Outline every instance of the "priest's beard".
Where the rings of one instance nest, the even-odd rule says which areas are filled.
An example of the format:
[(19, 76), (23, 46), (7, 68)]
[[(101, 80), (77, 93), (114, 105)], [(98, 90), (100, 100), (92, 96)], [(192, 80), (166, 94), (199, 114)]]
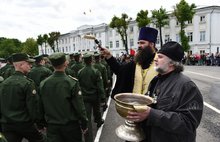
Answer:
[(139, 47), (134, 59), (135, 59), (135, 62), (141, 65), (142, 69), (145, 69), (149, 67), (152, 62), (154, 58), (155, 54), (152, 49), (151, 47), (147, 47), (141, 48)]

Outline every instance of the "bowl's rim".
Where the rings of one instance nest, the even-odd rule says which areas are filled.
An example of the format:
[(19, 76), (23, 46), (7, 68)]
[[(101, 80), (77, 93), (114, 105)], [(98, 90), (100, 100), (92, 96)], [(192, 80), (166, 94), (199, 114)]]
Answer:
[[(116, 102), (122, 103), (121, 104), (125, 104), (125, 105), (132, 105), (119, 100), (117, 99), (118, 96), (122, 96), (122, 95), (136, 95), (145, 98), (151, 101), (151, 103), (150, 104), (148, 104), (149, 106), (151, 104), (154, 102), (154, 99), (151, 97), (150, 96), (147, 96), (142, 94), (138, 94), (138, 93), (119, 93), (115, 95), (114, 98)], [(140, 105), (143, 105), (143, 104), (140, 104)], [(133, 105), (132, 106), (133, 106)]]
[(116, 102), (115, 105), (116, 103), (116, 107), (118, 104), (119, 107), (129, 110), (134, 110), (133, 106), (132, 108), (126, 107), (122, 105), (121, 104)]

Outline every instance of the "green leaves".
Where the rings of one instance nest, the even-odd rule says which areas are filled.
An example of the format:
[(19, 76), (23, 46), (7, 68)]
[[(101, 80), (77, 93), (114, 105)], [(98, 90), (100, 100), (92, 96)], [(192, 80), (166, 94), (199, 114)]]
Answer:
[(144, 10), (146, 11), (142, 10), (137, 14), (136, 21), (138, 23), (138, 27), (140, 28), (145, 26), (149, 24), (151, 21), (149, 17), (148, 16), (148, 10)]
[(122, 39), (123, 44), (125, 47), (125, 51), (128, 53), (127, 37), (127, 33), (128, 25), (131, 20), (131, 18), (129, 18), (127, 14), (123, 13), (122, 13), (121, 17), (114, 16), (112, 19), (112, 20), (109, 25), (110, 27), (114, 29), (115, 28), (117, 32), (118, 32)]
[(195, 13), (194, 7), (195, 8), (196, 8), (195, 4), (193, 4), (189, 5), (185, 0), (181, 0), (180, 3), (176, 4), (175, 8), (174, 6), (174, 11), (173, 13), (177, 19), (177, 20), (180, 24), (180, 33), (181, 43), (184, 49), (184, 51), (188, 51), (190, 49), (188, 37), (185, 35), (185, 31), (184, 30), (186, 26), (185, 22), (187, 21), (191, 21)]

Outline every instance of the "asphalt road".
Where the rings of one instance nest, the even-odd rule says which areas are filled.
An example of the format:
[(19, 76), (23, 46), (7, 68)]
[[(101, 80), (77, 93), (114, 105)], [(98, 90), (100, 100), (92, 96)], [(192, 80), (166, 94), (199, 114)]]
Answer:
[[(197, 142), (220, 142), (220, 72), (220, 67), (200, 66), (186, 66), (185, 69), (184, 73), (188, 76), (196, 83), (200, 90), (203, 96), (204, 102), (204, 110), (202, 120), (197, 130)], [(115, 129), (119, 126), (124, 123), (124, 121), (117, 113), (115, 109), (114, 102), (115, 101), (111, 100), (110, 105), (107, 111), (104, 115), (105, 118), (105, 122), (103, 126), (99, 129), (95, 139), (94, 141), (97, 142), (123, 142), (125, 141), (117, 137), (115, 133)]]

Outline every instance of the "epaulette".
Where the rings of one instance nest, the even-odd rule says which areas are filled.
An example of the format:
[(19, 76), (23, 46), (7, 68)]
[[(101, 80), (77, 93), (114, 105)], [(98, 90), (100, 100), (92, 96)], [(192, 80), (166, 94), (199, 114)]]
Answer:
[(25, 78), (29, 81), (34, 82), (32, 79), (24, 75)]
[(73, 77), (70, 75), (68, 75), (69, 77), (76, 81), (78, 81), (78, 79)]

